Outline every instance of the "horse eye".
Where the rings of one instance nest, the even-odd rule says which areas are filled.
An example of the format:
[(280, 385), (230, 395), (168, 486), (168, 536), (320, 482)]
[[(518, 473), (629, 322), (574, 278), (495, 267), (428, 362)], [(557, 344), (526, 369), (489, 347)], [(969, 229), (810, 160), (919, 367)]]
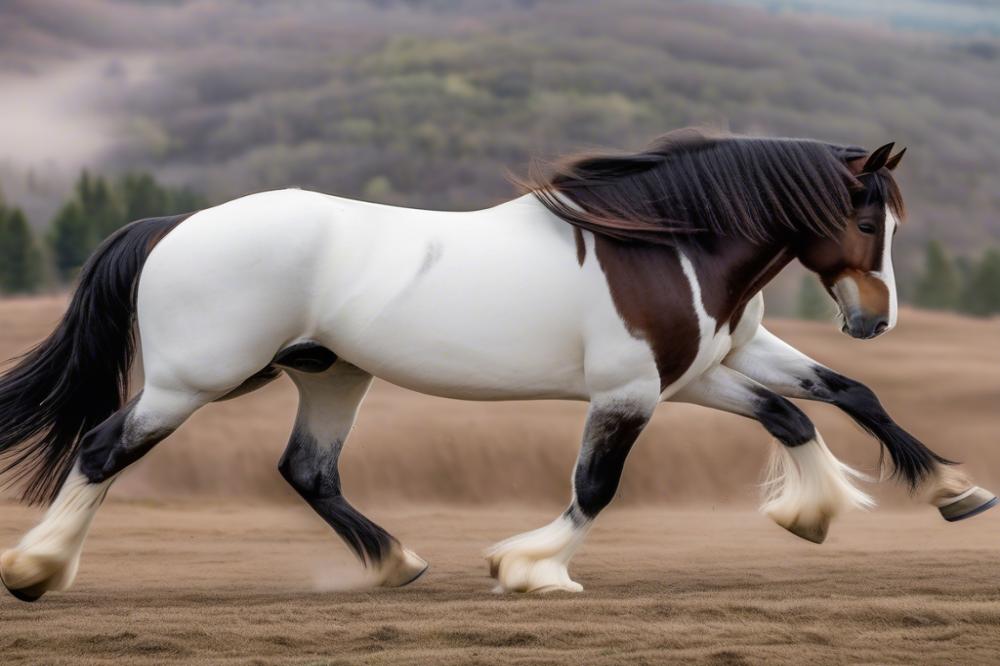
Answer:
[(863, 222), (858, 224), (858, 228), (862, 233), (867, 234), (874, 234), (876, 231), (876, 227), (870, 223)]

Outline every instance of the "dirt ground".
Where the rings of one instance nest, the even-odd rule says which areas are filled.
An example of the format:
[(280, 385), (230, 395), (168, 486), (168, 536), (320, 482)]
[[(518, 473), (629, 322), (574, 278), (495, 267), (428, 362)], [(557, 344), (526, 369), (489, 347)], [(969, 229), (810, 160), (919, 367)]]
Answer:
[[(429, 506), (371, 512), (432, 564), (427, 575), (403, 590), (350, 591), (360, 582), (360, 570), (334, 536), (303, 506), (182, 503), (161, 505), (118, 502), (107, 505), (96, 520), (75, 588), (27, 605), (6, 596), (0, 599), (0, 653), (4, 664), (159, 663), (416, 664), (535, 664), (710, 663), (714, 664), (995, 663), (1000, 650), (999, 511), (951, 526), (930, 510), (847, 515), (835, 525), (828, 543), (818, 547), (786, 534), (763, 517), (747, 511), (640, 509), (612, 510), (603, 516), (570, 570), (586, 591), (532, 596), (494, 596), (480, 551), (495, 540), (549, 520), (553, 512), (511, 507), (467, 510)], [(32, 511), (4, 505), (0, 540), (9, 544), (38, 517)]]
[[(288, 491), (275, 469), (295, 412), (296, 395), (289, 381), (282, 380), (245, 398), (207, 407), (123, 476), (97, 517), (75, 587), (28, 606), (0, 593), (0, 664), (159, 663), (434, 664), (809, 663), (997, 663), (1000, 652), (1000, 510), (951, 526), (928, 507), (919, 509), (896, 484), (865, 484), (886, 509), (841, 518), (822, 547), (800, 541), (753, 512), (759, 475), (772, 443), (758, 423), (684, 405), (662, 405), (629, 459), (618, 495), (570, 569), (586, 592), (523, 597), (493, 595), (481, 551), (495, 541), (548, 522), (565, 504), (586, 406), (578, 402), (466, 403), (427, 397), (376, 381), (345, 451), (342, 470), (348, 497), (431, 563), (430, 573), (405, 590), (365, 591), (363, 573), (331, 531)], [(1000, 347), (998, 322), (905, 310), (898, 330), (870, 344), (849, 340), (830, 323), (771, 321), (774, 330), (810, 355), (870, 384), (899, 421), (943, 455), (959, 459), (980, 485), (1000, 489)], [(12, 357), (48, 333), (66, 305), (63, 297), (0, 301), (0, 357)], [(874, 472), (879, 447), (844, 416), (829, 406), (802, 403), (838, 457), (867, 472)], [(0, 549), (14, 544), (38, 519), (38, 512), (0, 500)]]

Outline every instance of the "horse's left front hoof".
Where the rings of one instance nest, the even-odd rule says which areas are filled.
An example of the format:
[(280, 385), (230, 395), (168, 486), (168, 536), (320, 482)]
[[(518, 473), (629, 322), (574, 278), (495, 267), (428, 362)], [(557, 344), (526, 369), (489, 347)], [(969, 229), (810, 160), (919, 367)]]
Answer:
[(1000, 500), (992, 493), (977, 486), (975, 486), (956, 497), (946, 500), (939, 508), (942, 517), (949, 522), (955, 522), (975, 516), (997, 505)]

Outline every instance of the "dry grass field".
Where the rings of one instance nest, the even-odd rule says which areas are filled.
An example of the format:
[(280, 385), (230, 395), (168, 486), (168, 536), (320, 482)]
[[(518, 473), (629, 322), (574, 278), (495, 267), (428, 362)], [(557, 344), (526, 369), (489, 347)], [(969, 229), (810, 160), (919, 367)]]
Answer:
[[(570, 571), (587, 589), (582, 595), (494, 596), (480, 551), (494, 541), (550, 520), (566, 501), (584, 405), (557, 402), (478, 404), (427, 398), (382, 383), (374, 387), (345, 454), (343, 474), (348, 496), (432, 563), (430, 573), (410, 587), (393, 591), (365, 591), (362, 572), (323, 523), (286, 491), (274, 468), (295, 413), (295, 391), (285, 380), (243, 399), (207, 408), (124, 476), (96, 520), (74, 589), (30, 605), (0, 598), (0, 663), (294, 663), (298, 664), (637, 663), (995, 663), (1000, 650), (1000, 584), (996, 575), (1000, 538), (1000, 511), (952, 526), (890, 484), (871, 487), (885, 508), (837, 521), (826, 544), (817, 547), (788, 535), (752, 510), (758, 476), (771, 444), (760, 426), (748, 421), (682, 405), (663, 405), (630, 459), (617, 502), (600, 521)], [(981, 485), (1000, 489), (1000, 325), (994, 323), (904, 310), (898, 330), (872, 343), (850, 341), (830, 324), (773, 321), (772, 329), (819, 360), (871, 384), (898, 420), (941, 453), (961, 460)], [(15, 355), (47, 332), (62, 311), (64, 299), (0, 300), (0, 356)], [(832, 407), (804, 405), (840, 458), (871, 472), (878, 458), (877, 446)], [(12, 544), (38, 517), (38, 511), (0, 502), (0, 546)]]

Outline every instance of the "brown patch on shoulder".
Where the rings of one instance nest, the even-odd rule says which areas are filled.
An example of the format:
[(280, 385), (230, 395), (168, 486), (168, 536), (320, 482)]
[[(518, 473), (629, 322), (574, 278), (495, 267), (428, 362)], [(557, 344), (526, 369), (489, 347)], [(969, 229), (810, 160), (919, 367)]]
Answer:
[(580, 228), (574, 226), (573, 229), (574, 237), (576, 248), (576, 253), (579, 266), (583, 266), (586, 256), (586, 246), (584, 237)]
[(727, 323), (731, 332), (739, 322), (749, 301), (789, 263), (793, 256), (790, 250), (777, 251), (737, 239), (726, 239), (716, 248), (690, 253), (689, 257), (698, 276), (702, 300), (706, 312), (717, 321), (716, 331)]
[(691, 288), (681, 266), (677, 252), (673, 248), (648, 244), (620, 242), (595, 233), (596, 256), (605, 275), (616, 309), (632, 335), (649, 343), (652, 349), (659, 374), (661, 390), (673, 383), (689, 368), (696, 357), (701, 336)]

